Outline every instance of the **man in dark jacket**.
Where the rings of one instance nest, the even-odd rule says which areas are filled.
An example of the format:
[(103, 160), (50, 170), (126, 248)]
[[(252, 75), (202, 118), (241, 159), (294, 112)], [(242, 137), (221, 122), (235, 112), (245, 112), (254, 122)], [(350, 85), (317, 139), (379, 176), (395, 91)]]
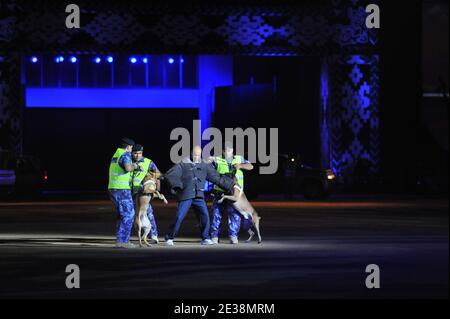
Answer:
[(209, 245), (213, 244), (209, 236), (210, 224), (209, 214), (204, 197), (204, 191), (205, 179), (219, 186), (230, 194), (234, 186), (234, 181), (230, 178), (226, 176), (221, 176), (211, 164), (202, 160), (201, 155), (202, 151), (200, 146), (194, 146), (192, 153), (192, 160), (188, 158), (184, 159), (179, 163), (175, 165), (164, 175), (164, 179), (171, 188), (172, 193), (176, 194), (178, 202), (176, 217), (174, 222), (171, 226), (168, 233), (165, 237), (166, 241), (166, 245), (173, 245), (173, 239), (179, 232), (182, 222), (192, 205), (196, 213), (199, 217), (201, 225), (201, 229), (202, 245)]

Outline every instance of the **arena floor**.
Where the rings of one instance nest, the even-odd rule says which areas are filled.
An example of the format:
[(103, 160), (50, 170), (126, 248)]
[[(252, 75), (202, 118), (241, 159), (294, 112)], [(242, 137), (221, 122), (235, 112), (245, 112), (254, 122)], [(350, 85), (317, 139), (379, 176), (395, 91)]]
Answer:
[[(161, 243), (148, 248), (128, 249), (114, 248), (115, 212), (108, 200), (16, 202), (0, 203), (0, 298), (28, 297), (33, 298), (263, 298), (448, 298), (448, 272), (449, 248), (448, 199), (427, 199), (412, 197), (368, 197), (342, 197), (323, 202), (291, 201), (255, 201), (254, 205), (261, 216), (262, 244), (244, 242), (245, 234), (241, 234), (240, 245), (230, 245), (224, 236), (220, 245), (200, 246), (194, 214), (189, 214), (173, 247), (167, 247)], [(154, 203), (161, 239), (174, 216), (175, 204)], [(81, 269), (81, 289), (67, 289), (65, 285), (67, 264), (77, 264)], [(380, 269), (381, 288), (367, 289), (365, 267), (370, 264), (377, 264)]]

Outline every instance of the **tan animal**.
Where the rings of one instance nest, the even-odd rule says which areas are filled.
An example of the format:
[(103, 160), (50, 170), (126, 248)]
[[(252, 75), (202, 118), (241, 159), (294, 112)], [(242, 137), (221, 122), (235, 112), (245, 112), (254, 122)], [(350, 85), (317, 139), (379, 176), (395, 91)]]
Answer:
[[(246, 219), (251, 218), (252, 225), (248, 231), (249, 235), (247, 242), (251, 241), (256, 232), (258, 239), (258, 243), (262, 243), (259, 226), (260, 226), (260, 220), (261, 218), (247, 199), (241, 187), (238, 186), (236, 177), (233, 174), (227, 173), (228, 176), (234, 179), (235, 183), (233, 195), (222, 195), (222, 198), (218, 200), (218, 203), (222, 203), (226, 199), (231, 201), (234, 208)], [(255, 230), (253, 232), (252, 228)]]
[(142, 247), (145, 243), (146, 246), (152, 246), (148, 241), (148, 235), (151, 230), (151, 224), (147, 216), (147, 210), (151, 200), (154, 198), (158, 198), (166, 204), (168, 203), (164, 195), (160, 193), (157, 189), (157, 179), (161, 177), (161, 173), (157, 172), (149, 171), (142, 181), (143, 191), (138, 195), (136, 211), (138, 212), (136, 218), (135, 223), (138, 230), (139, 245)]

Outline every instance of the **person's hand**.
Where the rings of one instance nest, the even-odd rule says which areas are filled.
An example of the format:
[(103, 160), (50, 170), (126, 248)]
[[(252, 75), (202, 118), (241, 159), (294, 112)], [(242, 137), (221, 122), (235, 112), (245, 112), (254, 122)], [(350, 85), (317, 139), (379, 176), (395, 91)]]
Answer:
[(242, 169), (241, 168), (241, 164), (237, 163), (238, 164), (234, 164), (235, 171), (236, 170)]

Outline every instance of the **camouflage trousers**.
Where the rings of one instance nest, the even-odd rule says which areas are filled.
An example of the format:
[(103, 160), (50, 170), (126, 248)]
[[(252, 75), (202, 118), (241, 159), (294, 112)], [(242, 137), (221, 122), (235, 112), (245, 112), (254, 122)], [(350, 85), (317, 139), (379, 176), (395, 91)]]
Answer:
[(135, 214), (133, 201), (131, 191), (129, 190), (109, 190), (110, 198), (114, 205), (118, 214), (117, 229), (117, 242), (125, 243), (129, 242)]

